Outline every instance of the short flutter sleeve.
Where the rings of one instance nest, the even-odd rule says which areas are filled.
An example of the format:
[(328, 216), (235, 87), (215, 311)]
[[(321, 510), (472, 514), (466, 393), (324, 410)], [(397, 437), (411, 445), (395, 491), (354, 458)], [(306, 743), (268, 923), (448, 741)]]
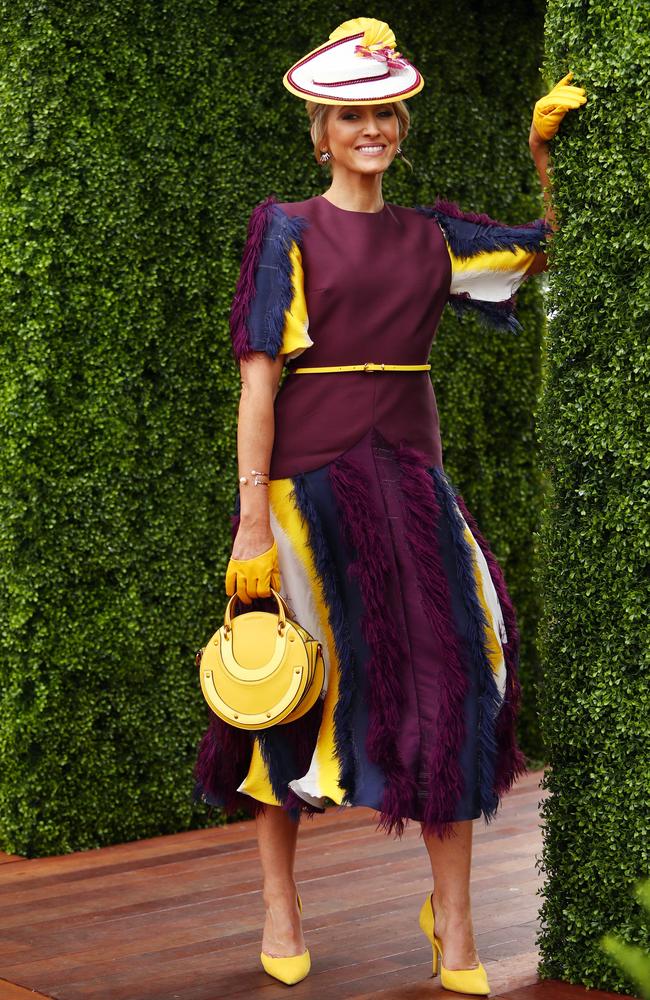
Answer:
[(238, 361), (247, 358), (255, 351), (264, 352), (274, 360), (279, 354), (286, 355), (288, 360), (296, 357), (313, 343), (308, 334), (309, 323), (305, 298), (301, 249), (303, 229), (307, 223), (304, 219), (288, 216), (281, 208), (273, 196), (256, 206), (250, 217), (237, 286), (230, 314), (230, 329), (234, 356)]
[(550, 228), (542, 218), (523, 225), (510, 226), (492, 219), (487, 215), (464, 212), (454, 203), (438, 199), (433, 206), (418, 206), (418, 210), (436, 221), (443, 233), (451, 262), (451, 280), (448, 302), (459, 316), (471, 310), (489, 326), (514, 332), (522, 328), (515, 315), (516, 302), (515, 294), (537, 254), (543, 253)]

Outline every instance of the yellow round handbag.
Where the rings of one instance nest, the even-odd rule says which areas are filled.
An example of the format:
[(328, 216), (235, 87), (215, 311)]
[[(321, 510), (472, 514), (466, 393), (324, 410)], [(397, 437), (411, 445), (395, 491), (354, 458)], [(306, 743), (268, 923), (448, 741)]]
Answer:
[(315, 704), (323, 689), (325, 674), (321, 643), (297, 622), (291, 619), (288, 606), (279, 593), (271, 587), (271, 592), (278, 605), (278, 614), (254, 610), (232, 617), (234, 603), (238, 600), (237, 593), (231, 597), (225, 610), (224, 623), (196, 655), (203, 695), (214, 713), (232, 726), (249, 730), (257, 730), (294, 721), (302, 716)]

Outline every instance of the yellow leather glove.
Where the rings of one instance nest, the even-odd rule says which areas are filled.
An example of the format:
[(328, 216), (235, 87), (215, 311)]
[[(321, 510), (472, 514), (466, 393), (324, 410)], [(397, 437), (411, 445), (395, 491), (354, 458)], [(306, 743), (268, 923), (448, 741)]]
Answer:
[(239, 599), (246, 604), (251, 604), (253, 599), (271, 596), (270, 587), (279, 592), (281, 583), (277, 544), (276, 539), (268, 550), (254, 557), (243, 560), (231, 558), (227, 567), (225, 583), (226, 594), (230, 597), (237, 593)]
[(533, 112), (533, 126), (543, 140), (550, 141), (556, 134), (563, 118), (568, 110), (577, 108), (586, 102), (585, 89), (580, 87), (568, 85), (574, 74), (570, 72), (545, 95), (536, 102)]

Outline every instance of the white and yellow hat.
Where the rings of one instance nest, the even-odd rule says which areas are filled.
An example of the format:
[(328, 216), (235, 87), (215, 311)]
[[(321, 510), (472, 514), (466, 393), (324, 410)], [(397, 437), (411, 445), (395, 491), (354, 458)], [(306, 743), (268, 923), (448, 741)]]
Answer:
[(396, 50), (395, 36), (387, 23), (371, 18), (362, 17), (349, 20), (340, 25), (330, 34), (328, 42), (313, 50), (293, 65), (283, 77), (284, 86), (296, 96), (320, 104), (380, 104), (403, 100), (419, 92), (425, 84), (418, 70)]

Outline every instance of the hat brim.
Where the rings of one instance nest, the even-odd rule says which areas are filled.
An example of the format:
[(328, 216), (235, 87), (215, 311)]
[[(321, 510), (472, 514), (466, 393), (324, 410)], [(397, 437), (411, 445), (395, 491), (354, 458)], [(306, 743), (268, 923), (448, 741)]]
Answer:
[(319, 59), (337, 46), (358, 38), (364, 38), (362, 32), (317, 47), (296, 63), (283, 76), (283, 84), (294, 95), (311, 102), (331, 105), (352, 104), (382, 104), (405, 100), (419, 92), (424, 87), (424, 81), (417, 68), (407, 61), (407, 65), (402, 69), (392, 69), (389, 74), (375, 79), (370, 78), (343, 84), (328, 85), (314, 82), (314, 74), (318, 70)]

